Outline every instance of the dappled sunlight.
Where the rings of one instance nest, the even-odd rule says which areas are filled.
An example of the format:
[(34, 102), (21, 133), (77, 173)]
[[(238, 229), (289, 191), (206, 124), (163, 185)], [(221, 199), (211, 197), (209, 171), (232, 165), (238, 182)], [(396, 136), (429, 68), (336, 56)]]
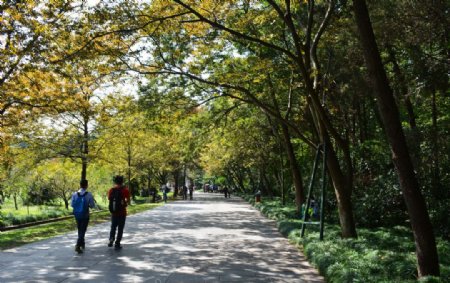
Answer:
[(148, 262), (140, 260), (137, 260), (131, 257), (119, 257), (118, 259), (122, 261), (124, 266), (127, 266), (131, 268), (131, 269), (142, 270), (151, 269), (151, 267), (148, 263)]
[(279, 234), (275, 227), (274, 222), (260, 216), (259, 212), (237, 198), (225, 200), (218, 194), (196, 194), (195, 201), (180, 201), (170, 203), (163, 207), (128, 217), (125, 227), (122, 250), (117, 251), (106, 246), (109, 232), (109, 222), (89, 227), (86, 237), (86, 250), (84, 254), (75, 254), (73, 249), (77, 233), (72, 233), (3, 252), (0, 260), (0, 264), (10, 263), (13, 269), (0, 272), (0, 282), (11, 282), (18, 280), (35, 280), (53, 278), (52, 281), (72, 282), (78, 280), (97, 282), (220, 282), (226, 281), (256, 282), (322, 282), (320, 278), (293, 246)]

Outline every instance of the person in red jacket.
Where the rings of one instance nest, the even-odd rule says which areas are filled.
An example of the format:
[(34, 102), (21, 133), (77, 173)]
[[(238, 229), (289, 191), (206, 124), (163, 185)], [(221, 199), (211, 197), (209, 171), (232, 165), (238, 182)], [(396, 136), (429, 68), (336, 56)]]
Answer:
[[(123, 176), (118, 175), (113, 177), (114, 186), (108, 191), (109, 207), (111, 214), (111, 227), (109, 240), (108, 247), (112, 247), (115, 240), (115, 245), (114, 245), (116, 249), (121, 249), (122, 247), (120, 243), (121, 241), (125, 224), (127, 212), (126, 207), (131, 203), (130, 195), (129, 191), (127, 187), (123, 186), (124, 180)], [(116, 235), (116, 228), (117, 230), (117, 238)]]

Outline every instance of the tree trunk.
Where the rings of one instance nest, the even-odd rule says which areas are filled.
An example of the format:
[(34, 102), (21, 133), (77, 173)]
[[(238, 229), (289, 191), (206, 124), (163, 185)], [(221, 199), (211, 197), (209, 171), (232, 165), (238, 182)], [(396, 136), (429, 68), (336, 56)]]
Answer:
[(183, 167), (183, 186), (186, 186), (187, 168), (186, 164), (184, 164)]
[(419, 277), (430, 275), (439, 276), (439, 264), (433, 228), (430, 221), (426, 205), (419, 186), (408, 150), (405, 137), (401, 126), (398, 109), (383, 66), (373, 30), (365, 0), (353, 0), (353, 7), (366, 62), (369, 72), (374, 81), (374, 86), (379, 110), (391, 148), (393, 161), (398, 174), (405, 202), (409, 213), (416, 246), (416, 253), (418, 261), (418, 273)]
[(174, 187), (175, 185), (173, 197), (175, 199), (178, 195), (179, 179), (179, 171), (178, 169), (173, 172), (174, 181), (175, 181)]
[(283, 153), (281, 149), (281, 144), (279, 147), (279, 153), (280, 165), (279, 170), (276, 170), (275, 168), (275, 177), (278, 181), (280, 187), (281, 195), (281, 203), (284, 207), (286, 204), (285, 187), (284, 174), (284, 170)]
[(346, 178), (342, 171), (335, 151), (327, 134), (324, 134), (324, 142), (326, 143), (327, 153), (327, 166), (330, 177), (334, 188), (338, 206), (339, 217), (341, 229), (341, 234), (343, 238), (356, 238), (357, 236), (351, 200), (351, 184), (348, 183), (349, 180)]
[(16, 210), (18, 210), (17, 195), (15, 192), (13, 195), (13, 197), (15, 209)]
[(348, 168), (347, 174), (345, 175), (340, 164), (335, 150), (332, 143), (326, 126), (323, 118), (321, 118), (319, 114), (320, 110), (316, 109), (323, 106), (317, 104), (314, 106), (311, 102), (310, 107), (310, 111), (313, 125), (316, 127), (317, 135), (321, 142), (326, 144), (327, 152), (327, 168), (332, 182), (336, 197), (338, 206), (339, 217), (341, 228), (341, 236), (344, 238), (356, 238), (357, 236), (351, 200), (352, 186), (352, 167), (350, 154), (348, 144), (343, 141), (341, 143), (341, 148), (344, 153), (345, 162)]
[(148, 170), (146, 175), (147, 183), (147, 191), (150, 195), (151, 189), (151, 185), (152, 177), (151, 170)]
[(89, 146), (88, 142), (89, 138), (88, 124), (89, 120), (88, 116), (84, 117), (83, 131), (83, 135), (82, 154), (82, 165), (81, 180), (86, 180), (87, 178), (87, 170), (88, 162)]
[(132, 148), (133, 146), (131, 141), (130, 139), (127, 143), (127, 170), (128, 188), (130, 193), (133, 200), (136, 200), (136, 195), (135, 191), (134, 186), (131, 181), (131, 176), (132, 158)]
[(416, 118), (414, 112), (413, 106), (411, 101), (409, 97), (407, 85), (403, 74), (397, 61), (396, 55), (394, 49), (389, 45), (388, 49), (390, 61), (392, 61), (394, 73), (398, 81), (398, 85), (399, 99), (403, 99), (406, 110), (407, 111), (408, 121), (411, 129), (417, 130)]
[(281, 124), (283, 135), (283, 140), (289, 161), (291, 172), (293, 179), (295, 190), (295, 200), (297, 212), (300, 212), (301, 207), (305, 200), (304, 194), (304, 190), (301, 173), (299, 169), (294, 150), (291, 141), (288, 127), (284, 124)]
[(87, 176), (87, 162), (86, 158), (83, 157), (82, 160), (82, 165), (81, 180), (86, 180)]
[(66, 210), (69, 210), (69, 203), (68, 199), (65, 198), (63, 199)]

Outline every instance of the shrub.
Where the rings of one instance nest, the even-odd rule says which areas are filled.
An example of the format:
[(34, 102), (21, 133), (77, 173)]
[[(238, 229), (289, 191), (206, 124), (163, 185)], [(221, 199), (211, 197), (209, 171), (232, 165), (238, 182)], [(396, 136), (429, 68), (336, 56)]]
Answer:
[[(308, 259), (315, 265), (328, 282), (417, 282), (415, 248), (412, 233), (408, 227), (400, 226), (388, 228), (362, 228), (358, 229), (359, 239), (341, 239), (340, 234), (340, 229), (338, 225), (326, 225), (325, 230), (324, 240), (320, 242), (319, 237), (318, 225), (308, 225), (304, 238), (300, 238), (300, 230), (302, 222), (295, 214), (295, 209), (291, 207), (282, 207), (279, 202), (263, 200), (262, 203), (254, 205), (266, 215), (277, 220), (278, 228), (282, 234), (286, 236), (294, 243), (299, 245)], [(431, 277), (421, 278), (419, 282), (450, 282), (450, 243), (438, 238), (437, 245), (440, 260), (441, 278)], [(253, 198), (246, 197), (244, 198), (251, 200)]]
[(33, 215), (27, 215), (25, 218), (25, 222), (28, 223), (37, 221), (35, 216)]
[(71, 211), (69, 210), (62, 209), (58, 207), (49, 207), (43, 206), (39, 214), (34, 214), (19, 216), (21, 215), (15, 215), (11, 212), (7, 214), (3, 214), (1, 217), (0, 227), (7, 226), (23, 224), (32, 222), (41, 221), (49, 219), (62, 217), (67, 215), (71, 215)]

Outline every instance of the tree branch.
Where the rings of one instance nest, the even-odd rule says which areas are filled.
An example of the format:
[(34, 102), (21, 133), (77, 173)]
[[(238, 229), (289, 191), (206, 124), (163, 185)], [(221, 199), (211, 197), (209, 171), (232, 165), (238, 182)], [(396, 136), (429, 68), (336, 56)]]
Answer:
[[(314, 69), (317, 70), (320, 68), (317, 56), (317, 49), (318, 43), (325, 29), (328, 25), (329, 22), (332, 15), (333, 9), (335, 5), (335, 0), (330, 0), (327, 11), (323, 20), (313, 40), (310, 52), (312, 64)], [(315, 76), (314, 81), (314, 88), (316, 88), (318, 84), (318, 82), (319, 76)]]
[[(312, 30), (314, 18), (314, 11), (315, 1), (313, 0), (308, 0), (308, 16), (306, 29), (306, 33), (305, 37), (306, 37), (305, 49), (307, 50), (311, 50), (311, 48)], [(309, 68), (311, 67), (310, 64), (310, 58), (306, 58), (307, 63), (306, 64)]]
[(260, 44), (271, 49), (279, 51), (291, 58), (295, 61), (299, 58), (288, 50), (276, 45), (254, 37), (250, 36), (229, 28), (215, 21), (212, 21), (208, 19), (201, 14), (190, 6), (179, 0), (172, 0), (182, 6), (193, 14), (197, 16), (200, 20), (208, 24), (217, 29), (225, 31), (237, 37), (245, 39), (252, 42)]

